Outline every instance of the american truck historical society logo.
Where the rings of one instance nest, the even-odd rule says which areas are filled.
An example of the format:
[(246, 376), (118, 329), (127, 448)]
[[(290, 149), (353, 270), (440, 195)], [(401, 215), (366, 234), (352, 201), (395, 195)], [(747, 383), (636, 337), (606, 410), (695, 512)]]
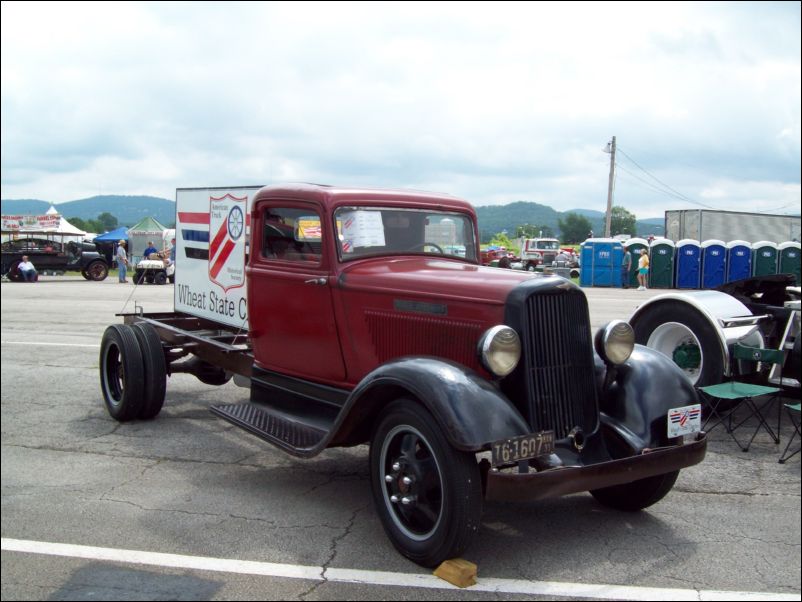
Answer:
[(245, 213), (247, 206), (247, 197), (240, 198), (227, 194), (221, 198), (210, 197), (209, 228), (210, 241), (209, 246), (208, 269), (209, 279), (227, 291), (244, 285), (245, 277), (246, 226)]

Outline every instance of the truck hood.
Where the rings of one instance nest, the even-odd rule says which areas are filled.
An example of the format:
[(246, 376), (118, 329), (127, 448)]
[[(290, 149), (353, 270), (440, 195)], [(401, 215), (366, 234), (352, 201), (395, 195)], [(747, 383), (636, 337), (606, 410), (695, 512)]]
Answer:
[(503, 305), (509, 292), (521, 282), (535, 278), (557, 278), (507, 269), (480, 266), (459, 261), (427, 257), (409, 257), (393, 259), (382, 258), (362, 261), (346, 267), (340, 274), (339, 286), (344, 289), (430, 297), (444, 299), (458, 299), (469, 302), (477, 302)]

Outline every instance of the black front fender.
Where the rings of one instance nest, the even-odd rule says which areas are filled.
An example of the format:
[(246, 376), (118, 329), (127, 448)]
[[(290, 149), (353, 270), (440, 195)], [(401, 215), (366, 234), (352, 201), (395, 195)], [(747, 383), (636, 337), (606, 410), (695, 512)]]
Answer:
[(399, 397), (410, 397), (416, 399), (432, 414), (450, 443), (457, 449), (464, 451), (480, 451), (490, 442), (528, 433), (531, 429), (509, 399), (490, 382), (473, 371), (459, 364), (429, 357), (407, 357), (388, 362), (368, 374), (351, 393), (339, 417), (335, 435), (329, 446), (354, 444), (367, 439), (366, 425), (372, 425), (385, 406)]
[(636, 345), (633, 353), (624, 365), (617, 367), (615, 379), (609, 387), (601, 392), (600, 405), (602, 422), (605, 427), (613, 429), (627, 444), (635, 452), (668, 444), (667, 425), (667, 413), (669, 409), (698, 403), (698, 398), (695, 390), (680, 368), (670, 359), (661, 353), (641, 345)]

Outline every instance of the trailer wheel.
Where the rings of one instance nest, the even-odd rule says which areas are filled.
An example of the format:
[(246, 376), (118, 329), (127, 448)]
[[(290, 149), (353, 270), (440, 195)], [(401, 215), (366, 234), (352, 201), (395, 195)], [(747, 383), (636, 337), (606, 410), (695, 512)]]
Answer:
[(645, 308), (632, 325), (634, 330), (636, 343), (642, 344), (658, 351), (670, 358), (682, 369), (690, 382), (697, 387), (721, 383), (724, 379), (724, 360), (721, 344), (713, 324), (689, 304), (677, 301), (666, 301)]
[(136, 418), (141, 413), (144, 401), (144, 365), (141, 351), (135, 335), (130, 326), (117, 324), (107, 327), (102, 339), (99, 362), (101, 389), (106, 407), (110, 415), (119, 422), (125, 422)]
[(642, 479), (629, 483), (590, 491), (594, 498), (604, 505), (619, 510), (631, 512), (638, 511), (656, 503), (666, 496), (673, 487), (679, 475), (679, 470)]
[(144, 367), (144, 394), (143, 403), (137, 418), (144, 419), (151, 419), (158, 415), (163, 406), (166, 390), (166, 379), (167, 373), (165, 357), (160, 338), (152, 326), (144, 323), (138, 323), (131, 326), (137, 340), (143, 357)]
[(388, 406), (373, 432), (370, 450), (370, 477), (375, 505), (386, 533), (399, 552), (417, 563), (428, 567), (435, 566), (447, 559), (459, 556), (470, 544), (478, 530), (482, 511), (482, 494), (479, 468), (474, 455), (456, 450), (448, 442), (430, 413), (413, 400), (401, 399)]

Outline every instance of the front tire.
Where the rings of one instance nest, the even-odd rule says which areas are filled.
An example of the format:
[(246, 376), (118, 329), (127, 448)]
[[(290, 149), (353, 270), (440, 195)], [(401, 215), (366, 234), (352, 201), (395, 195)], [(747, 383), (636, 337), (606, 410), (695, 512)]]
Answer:
[(82, 275), (89, 280), (96, 281), (103, 281), (108, 275), (108, 265), (102, 261), (94, 261), (85, 269), (86, 275), (82, 270)]
[(457, 451), (451, 446), (431, 414), (416, 401), (401, 399), (389, 405), (374, 430), (370, 450), (370, 473), (374, 502), (386, 533), (399, 552), (422, 566), (433, 567), (447, 559), (460, 556), (469, 546), (478, 531), (482, 509), (482, 493), (479, 469), (474, 454)]
[(679, 470), (665, 474), (649, 477), (625, 484), (590, 491), (594, 498), (602, 504), (618, 510), (632, 512), (640, 510), (656, 503), (666, 496), (673, 487), (679, 475)]

